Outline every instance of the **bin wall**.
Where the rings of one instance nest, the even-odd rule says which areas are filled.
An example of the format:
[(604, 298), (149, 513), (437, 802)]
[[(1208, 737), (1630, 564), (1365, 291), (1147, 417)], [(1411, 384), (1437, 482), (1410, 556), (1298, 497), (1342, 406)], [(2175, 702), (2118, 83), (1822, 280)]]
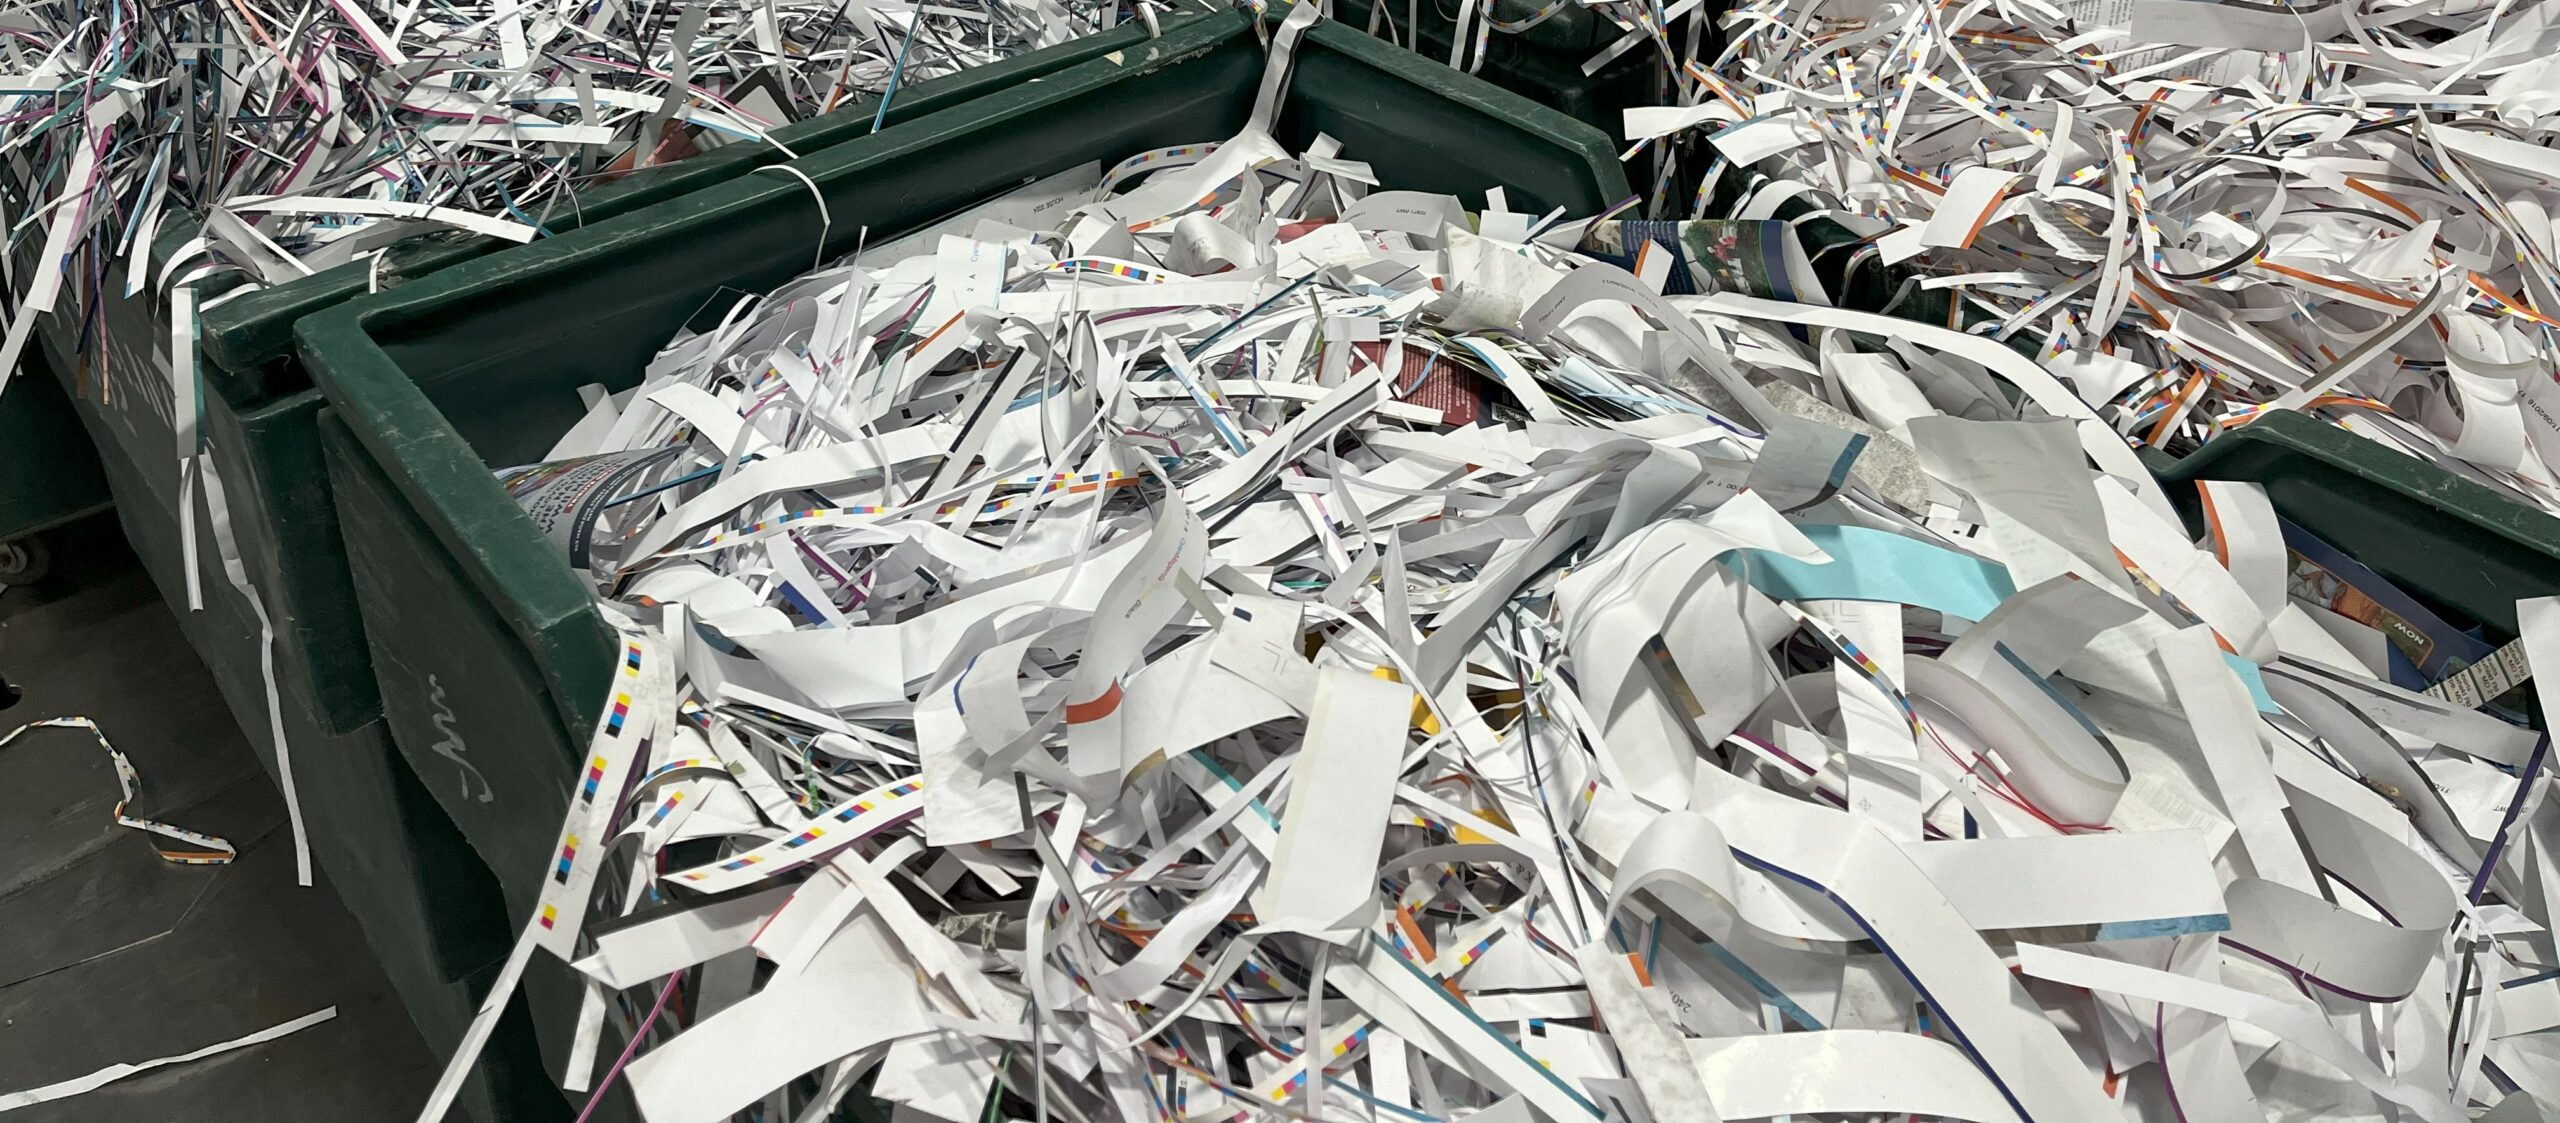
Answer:
[[(385, 678), (386, 723), (397, 729), (420, 731), (397, 740), (401, 755), (432, 786), (448, 832), (457, 829), (500, 875), (496, 892), (485, 892), (481, 902), (515, 919), (533, 915), (542, 862), (555, 844), (571, 775), (560, 763), (578, 747), (562, 735), (547, 693), (529, 688), (540, 681), (484, 600), (456, 594), (468, 586), (450, 576), (420, 581), (418, 574), (453, 563), (422, 545), (432, 541), (391, 492), (332, 411), (323, 410), (317, 424), (335, 489), (350, 513), (345, 528), (359, 589), (373, 664)], [(536, 956), (517, 1002), (528, 1007), (545, 1072), (563, 1071), (581, 991), (579, 975), (554, 957)], [(485, 651), (489, 659), (438, 660), (432, 652)], [(599, 666), (612, 658), (598, 620)]]
[[(459, 572), (376, 466), (359, 451), (332, 410), (321, 424), (335, 494), (346, 512), (343, 528), (357, 581), (372, 664), (385, 686), (386, 721), (404, 732), (398, 743), (441, 804), (506, 886), (509, 903), (529, 915), (544, 860), (555, 845), (573, 774), (565, 765), (584, 743), (570, 738), (536, 667), (524, 654), (509, 626)], [(598, 619), (593, 634), (595, 663), (602, 669), (612, 660), (610, 637)]]
[[(1650, 46), (1631, 50), (1606, 63), (1597, 73), (1584, 74), (1581, 64), (1622, 34), (1617, 27), (1594, 11), (1567, 0), (1565, 8), (1550, 19), (1516, 35), (1494, 32), (1487, 43), (1485, 62), (1471, 74), (1598, 128), (1612, 138), (1621, 136), (1624, 109), (1661, 103), (1656, 91), (1661, 58)], [(1409, 29), (1406, 0), (1335, 0), (1335, 12), (1345, 27), (1366, 31), (1374, 14), (1381, 16), (1380, 38), (1388, 36), (1387, 22), (1392, 21), (1398, 43), (1430, 62), (1446, 64), (1453, 54), (1454, 11), (1440, 11), (1436, 0), (1419, 3), (1420, 32)], [(1505, 21), (1525, 18), (1539, 7), (1524, 0), (1498, 0), (1493, 9)], [(1475, 37), (1471, 29), (1467, 42), (1469, 60), (1473, 57)]]
[(63, 387), (49, 368), (51, 360), (31, 348), (23, 369), (0, 394), (0, 542), (34, 533), (106, 507), (111, 499), (97, 454), (80, 424)]
[(2208, 441), (2202, 449), (2168, 465), (2162, 478), (2181, 483), (2207, 479), (2260, 482), (2279, 513), (2440, 611), (2453, 623), (2482, 623), (2499, 643), (2517, 636), (2516, 601), (2560, 594), (2560, 521), (2480, 485), (2312, 417), (2289, 412), (2271, 414)]
[[(198, 409), (203, 447), (221, 476), (245, 570), (277, 623), (277, 663), (302, 682), (321, 729), (332, 734), (352, 733), (378, 718), (380, 705), (370, 670), (359, 658), (339, 658), (333, 653), (361, 651), (353, 597), (336, 544), (335, 511), (327, 502), (317, 450), (307, 419), (320, 405), (316, 391), (299, 394), (299, 411), (272, 403), (244, 412), (209, 388)], [(78, 304), (87, 309), (88, 321), (52, 320), (39, 332), (49, 359), (71, 374), (74, 405), (118, 484), (113, 490), (129, 540), (167, 603), (186, 606), (181, 461), (176, 437), (168, 301), (150, 288), (128, 298), (118, 277), (104, 286), (81, 283)], [(256, 675), (259, 655), (253, 630), (216, 633), (213, 646), (197, 645), (198, 654), (218, 676)], [(195, 526), (205, 601), (238, 599), (220, 571), (211, 524), (200, 517)]]

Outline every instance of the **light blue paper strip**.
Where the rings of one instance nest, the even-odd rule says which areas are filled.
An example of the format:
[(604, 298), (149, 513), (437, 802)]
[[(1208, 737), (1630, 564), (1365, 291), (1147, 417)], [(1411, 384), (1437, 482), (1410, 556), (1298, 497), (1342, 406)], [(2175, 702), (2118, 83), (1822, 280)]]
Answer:
[(2231, 930), (2228, 914), (2209, 914), (2196, 916), (2106, 923), (2099, 926), (2094, 938), (2101, 941), (2222, 932)]
[[(1779, 599), (1880, 601), (1913, 605), (1978, 622), (2017, 590), (2003, 566), (1891, 532), (1844, 525), (1805, 525), (1797, 528), (1834, 560), (1814, 565), (1761, 550), (1747, 550), (1746, 578), (1760, 592)], [(2257, 666), (2225, 651), (2224, 660), (2242, 680), (2259, 712), (2282, 713), (2268, 693)]]

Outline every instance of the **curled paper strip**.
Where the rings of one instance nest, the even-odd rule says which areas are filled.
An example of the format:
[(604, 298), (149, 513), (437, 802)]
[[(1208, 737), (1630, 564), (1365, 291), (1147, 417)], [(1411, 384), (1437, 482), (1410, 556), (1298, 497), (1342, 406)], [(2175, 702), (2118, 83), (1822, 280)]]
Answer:
[(190, 865), (224, 865), (236, 859), (237, 848), (220, 838), (127, 813), (141, 791), (141, 778), (126, 756), (109, 742), (96, 722), (87, 717), (67, 716), (26, 723), (0, 737), (0, 750), (32, 731), (49, 728), (85, 730), (108, 757), (114, 769), (121, 794), (111, 814), (118, 825), (190, 845), (186, 848), (173, 848), (154, 839), (154, 849), (164, 861)]
[(83, 1076), (38, 1088), (0, 1094), (0, 1113), (82, 1094), (114, 1082), (155, 1068), (186, 1063), (271, 1041), (334, 1019), (338, 1010), (332, 1006), (242, 1037), (208, 1046), (185, 1054), (132, 1063), (117, 1063)]

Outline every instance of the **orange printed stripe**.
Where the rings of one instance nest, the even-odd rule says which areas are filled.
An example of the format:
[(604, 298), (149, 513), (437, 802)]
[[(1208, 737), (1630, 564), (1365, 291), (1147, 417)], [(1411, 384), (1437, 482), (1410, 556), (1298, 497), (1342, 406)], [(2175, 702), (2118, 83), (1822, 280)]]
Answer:
[(2201, 507), (2211, 536), (2217, 561), (2227, 570), (2230, 566), (2226, 537), (2215, 506), (2210, 488), (2199, 485), (2197, 489)]
[(2129, 135), (2138, 141), (2141, 137), (2145, 126), (2156, 109), (2165, 101), (2166, 88), (2154, 90), (2138, 112), (2129, 130)]
[(1436, 950), (1417, 925), (1409, 909), (1399, 906), (1396, 915), (1396, 922), (1405, 934), (1408, 941), (1420, 955), (1422, 960), (1427, 963), (1437, 959)]
[(1069, 703), (1066, 708), (1065, 721), (1070, 724), (1080, 724), (1099, 720), (1115, 712), (1124, 697), (1120, 683), (1115, 680), (1107, 691), (1094, 700), (1080, 703)]
[[(2134, 284), (2141, 289), (2148, 289), (2161, 303), (2171, 307), (2184, 307), (2182, 301), (2174, 294), (2137, 271), (2133, 276)], [(2130, 295), (2157, 319), (2162, 326), (2168, 326), (2168, 319), (2155, 307), (2142, 301), (2139, 291)]]
[(2280, 274), (2310, 284), (2347, 293), (2405, 310), (2417, 308), (2417, 301), (2396, 296), (2380, 290), (2324, 277), (2302, 270), (2263, 260), (2255, 263), (2257, 268)]
[(2138, 292), (2131, 292), (2127, 295), (2135, 305), (2154, 319), (2158, 326), (2165, 328), (2171, 326), (2168, 318), (2153, 303)]
[(242, 0), (232, 0), (232, 5), (257, 39), (263, 45), (271, 52), (279, 51), (273, 40), (268, 34), (263, 23)]
[(2376, 200), (2397, 211), (2414, 223), (2423, 221), (2421, 214), (2395, 197), (2353, 176), (2346, 176), (2345, 181), (2350, 188)]
[(929, 335), (911, 347), (909, 353), (911, 357), (918, 354), (951, 328), (963, 319), (963, 315), (956, 314)]
[(2182, 415), (2193, 395), (2199, 390), (2206, 379), (2206, 373), (2199, 369), (2180, 391), (2145, 442), (2157, 448), (2162, 442), (2168, 430), (2177, 418)]
[(2560, 321), (2555, 321), (2541, 314), (2500, 290), (2483, 275), (2474, 271), (2468, 274), (2469, 282), (2490, 299), (2515, 314), (2548, 326), (2560, 327)]
[(1746, 118), (1753, 116), (1750, 108), (1730, 94), (1722, 83), (1693, 60), (1683, 66), (1687, 73), (1711, 93)]
[(1944, 187), (1931, 178), (1903, 167), (1897, 164), (1888, 165), (1887, 171), (1889, 176), (1937, 195), (1942, 195), (1946, 192)]
[(1964, 238), (1959, 248), (1971, 248), (1978, 235), (1991, 217), (2014, 192), (2023, 180), (2013, 181), (1990, 201), (1977, 216)]

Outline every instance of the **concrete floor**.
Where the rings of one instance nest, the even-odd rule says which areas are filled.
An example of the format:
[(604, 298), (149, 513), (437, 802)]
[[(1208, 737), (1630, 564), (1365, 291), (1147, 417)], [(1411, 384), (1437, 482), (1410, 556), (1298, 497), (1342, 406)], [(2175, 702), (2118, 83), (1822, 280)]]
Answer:
[(182, 866), (161, 861), (145, 836), (113, 822), (118, 785), (108, 758), (76, 730), (33, 731), (0, 751), (0, 1095), (80, 1076), (112, 1064), (182, 1054), (335, 1005), (337, 1019), (279, 1040), (129, 1078), (80, 1096), (8, 1112), (7, 1123), (267, 1123), (412, 1121), (440, 1070), (323, 875), (312, 889), (298, 888), (286, 810), (210, 680), (107, 514), (56, 531), (53, 578), (0, 591), (0, 673), (19, 695), (0, 715), (0, 734), (39, 717), (91, 716), (143, 778), (135, 814), (229, 839), (241, 852), (230, 866)]

